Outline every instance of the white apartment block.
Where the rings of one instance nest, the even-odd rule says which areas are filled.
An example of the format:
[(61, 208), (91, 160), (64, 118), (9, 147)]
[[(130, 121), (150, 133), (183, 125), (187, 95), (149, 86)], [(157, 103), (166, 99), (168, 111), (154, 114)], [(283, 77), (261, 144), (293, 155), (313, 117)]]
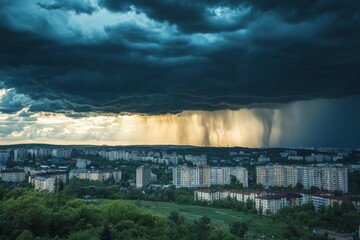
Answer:
[(270, 157), (264, 156), (262, 155), (258, 157), (258, 162), (261, 163), (266, 162), (270, 162), (271, 158), (270, 160)]
[(56, 186), (55, 187), (56, 178), (49, 178), (38, 176), (37, 176), (33, 178), (32, 182), (34, 186), (34, 189), (39, 191), (50, 192), (55, 192)]
[[(334, 203), (338, 203), (339, 205), (346, 201), (349, 201), (349, 198), (343, 197), (337, 197), (332, 195), (328, 193), (318, 194), (300, 193), (302, 196), (302, 200), (301, 204), (305, 204), (310, 202), (311, 201), (316, 211), (322, 207), (326, 207), (330, 205), (332, 206)], [(354, 203), (353, 201), (354, 206), (358, 205), (357, 204), (356, 200)]]
[(256, 172), (257, 184), (261, 184), (266, 188), (273, 185), (274, 180), (274, 173), (273, 169), (271, 165), (265, 165), (267, 166), (258, 167), (256, 168)]
[(299, 194), (295, 193), (275, 194), (263, 191), (249, 190), (223, 190), (203, 189), (199, 189), (194, 192), (194, 199), (198, 201), (204, 201), (209, 202), (228, 198), (229, 197), (233, 198), (240, 202), (246, 202), (250, 201), (254, 203), (257, 211), (265, 215), (274, 214), (280, 209), (286, 206), (298, 206), (304, 203), (302, 200), (303, 196)]
[(91, 165), (91, 160), (83, 159), (78, 158), (76, 161), (76, 168), (83, 169), (85, 169), (90, 163)]
[(278, 210), (286, 206), (288, 206), (287, 200), (285, 196), (275, 195), (266, 195), (268, 196), (263, 196), (255, 198), (255, 206), (258, 211), (262, 211), (262, 214), (267, 215), (271, 214), (275, 214)]
[(53, 149), (52, 152), (52, 157), (57, 158), (64, 158), (62, 159), (70, 158), (72, 153), (72, 149)]
[(25, 181), (26, 176), (25, 171), (21, 170), (4, 170), (0, 171), (0, 178), (2, 181), (9, 182), (20, 182)]
[[(173, 184), (177, 187), (201, 187), (204, 181), (203, 176), (204, 169), (200, 167), (199, 167), (198, 167), (178, 166), (180, 167), (174, 167), (173, 170)], [(205, 169), (205, 171), (209, 171), (209, 169)], [(205, 181), (209, 182), (209, 179)]]
[(203, 154), (201, 156), (187, 155), (184, 156), (185, 161), (187, 161), (192, 163), (196, 166), (205, 166), (207, 163), (207, 155)]
[(28, 159), (28, 155), (29, 153), (28, 149), (22, 148), (17, 148), (19, 149), (14, 149), (14, 157), (13, 155), (14, 161), (20, 161)]
[(122, 172), (119, 170), (96, 170), (78, 169), (74, 169), (69, 171), (69, 179), (76, 178), (87, 180), (96, 181), (103, 181), (107, 180), (112, 177), (115, 181), (116, 182), (120, 182), (121, 180)]
[(150, 166), (148, 165), (144, 165), (136, 169), (136, 186), (137, 188), (141, 188), (145, 186), (150, 184), (152, 179), (152, 175)]
[(312, 166), (280, 165), (267, 165), (265, 166), (259, 166), (256, 168), (257, 184), (262, 184), (266, 188), (272, 186), (276, 186), (289, 187), (287, 186), (295, 187), (297, 183), (302, 183), (305, 189), (309, 189), (313, 186), (321, 188), (320, 189), (333, 191), (337, 190), (346, 193), (348, 192), (348, 175), (346, 167), (333, 167), (328, 166), (324, 167)]
[(262, 196), (267, 193), (263, 192), (254, 190), (236, 190), (232, 189), (226, 190), (201, 189), (197, 189), (194, 193), (194, 198), (195, 200), (204, 201), (211, 201), (225, 199), (228, 197), (234, 198), (240, 202), (255, 201), (256, 198)]
[(201, 189), (194, 192), (194, 199), (200, 201), (206, 201), (210, 202), (216, 200), (220, 200), (219, 191), (208, 189)]
[(30, 175), (28, 180), (30, 181), (28, 182), (34, 184), (34, 179), (38, 177), (49, 178), (53, 178), (57, 180), (59, 182), (66, 184), (68, 180), (68, 172), (66, 171), (52, 171), (36, 170), (29, 168), (28, 168), (24, 171)]
[(239, 182), (243, 184), (244, 188), (248, 186), (248, 173), (246, 169), (242, 167), (208, 167), (210, 166), (195, 167), (183, 166), (173, 167), (173, 184), (177, 187), (207, 187), (211, 185), (221, 185), (230, 184), (231, 176), (235, 176)]

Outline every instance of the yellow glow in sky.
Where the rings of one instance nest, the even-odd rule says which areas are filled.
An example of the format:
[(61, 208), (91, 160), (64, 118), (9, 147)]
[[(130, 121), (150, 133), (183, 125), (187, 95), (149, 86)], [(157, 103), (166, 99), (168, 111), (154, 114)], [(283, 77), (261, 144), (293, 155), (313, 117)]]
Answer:
[[(262, 109), (253, 110), (244, 109), (235, 111), (225, 110), (211, 112), (203, 111), (186, 111), (176, 115), (157, 115), (153, 116), (133, 115), (123, 115), (93, 116), (78, 118), (74, 118), (68, 117), (63, 114), (53, 114), (39, 113), (33, 114), (31, 120), (25, 119), (20, 116), (12, 117), (12, 121), (20, 125), (24, 122), (23, 127), (19, 126), (0, 140), (1, 144), (37, 142), (45, 143), (64, 144), (97, 144), (120, 145), (143, 144), (173, 144), (190, 145), (213, 146), (237, 146), (258, 147), (275, 140), (278, 133), (276, 128), (268, 130), (264, 122), (263, 118), (259, 116), (259, 111), (270, 115), (271, 118), (276, 118), (276, 111)], [(8, 127), (9, 123), (5, 114), (0, 114), (0, 124)]]

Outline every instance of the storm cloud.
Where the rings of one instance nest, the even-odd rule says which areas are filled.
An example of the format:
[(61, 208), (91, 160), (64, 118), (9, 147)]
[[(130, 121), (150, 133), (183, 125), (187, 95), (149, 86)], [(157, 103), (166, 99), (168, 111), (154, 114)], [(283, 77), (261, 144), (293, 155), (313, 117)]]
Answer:
[(96, 1), (4, 0), (0, 7), (0, 81), (5, 89), (12, 89), (2, 98), (8, 101), (2, 103), (0, 112), (15, 112), (25, 105), (32, 112), (48, 111), (53, 112), (68, 112), (136, 113), (147, 114), (177, 113), (187, 110), (217, 110), (276, 106), (282, 104), (302, 100), (345, 97), (360, 94), (360, 26), (359, 1), (267, 1), (263, 0), (247, 1), (124, 1), (102, 0)]

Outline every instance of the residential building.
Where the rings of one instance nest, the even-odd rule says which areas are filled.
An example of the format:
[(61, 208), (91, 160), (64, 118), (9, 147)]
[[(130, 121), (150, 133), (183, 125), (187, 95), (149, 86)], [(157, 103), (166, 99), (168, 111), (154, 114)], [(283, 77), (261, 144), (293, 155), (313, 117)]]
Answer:
[(25, 171), (21, 170), (3, 170), (1, 171), (0, 172), (0, 177), (2, 181), (9, 182), (21, 182), (25, 181), (26, 175), (25, 176)]
[(319, 192), (321, 193), (310, 194), (312, 193), (300, 193), (302, 196), (302, 200), (301, 204), (305, 204), (311, 202), (314, 206), (315, 210), (319, 210), (320, 208), (324, 208), (328, 206), (333, 206), (335, 202), (336, 203), (340, 205), (344, 202), (351, 202), (353, 203), (355, 207), (357, 207), (356, 202), (352, 201), (352, 199), (351, 198), (334, 196), (333, 194), (324, 192)]
[(27, 160), (29, 156), (29, 154), (28, 149), (22, 148), (16, 148), (18, 149), (14, 149), (14, 155), (13, 157), (14, 161), (20, 161)]
[(193, 165), (198, 166), (205, 166), (207, 163), (207, 155), (203, 154), (201, 156), (185, 155), (184, 160), (192, 163)]
[(149, 165), (147, 164), (136, 169), (136, 186), (137, 188), (141, 188), (150, 184), (151, 182), (151, 169)]
[(287, 206), (287, 200), (285, 196), (279, 195), (266, 195), (268, 196), (263, 196), (255, 198), (255, 206), (258, 212), (260, 211), (261, 212), (262, 210), (262, 214), (267, 215), (271, 214), (275, 214), (278, 210), (286, 206)]
[(258, 184), (262, 184), (264, 188), (268, 188), (268, 187), (273, 185), (274, 180), (274, 173), (272, 165), (265, 165), (267, 166), (256, 167), (256, 179), (257, 177), (256, 183)]
[(113, 178), (115, 182), (119, 182), (121, 181), (122, 173), (120, 170), (96, 170), (78, 169), (74, 169), (69, 171), (69, 179), (76, 178), (87, 180), (96, 181), (104, 181), (110, 179), (108, 178)]
[(309, 189), (313, 186), (324, 190), (348, 192), (348, 172), (346, 167), (328, 166), (323, 167), (317, 166), (307, 166), (285, 165), (279, 165), (272, 165), (260, 166), (256, 167), (257, 184), (262, 184), (266, 188), (271, 186), (275, 186), (288, 187), (288, 186), (295, 187), (297, 183), (301, 183), (304, 187), (304, 189)]
[(231, 176), (235, 176), (238, 182), (240, 182), (244, 187), (248, 187), (248, 173), (246, 169), (242, 167), (211, 167), (207, 166), (195, 167), (191, 167), (184, 165), (183, 166), (173, 167), (173, 184), (177, 187), (207, 187), (211, 185), (221, 185), (230, 184)]
[(344, 202), (352, 202), (357, 209), (360, 209), (360, 203), (359, 199), (343, 197), (337, 197), (328, 192), (322, 192), (315, 194), (304, 192), (276, 192), (260, 191), (244, 189), (239, 190), (237, 189), (217, 189), (202, 188), (194, 191), (194, 199), (198, 201), (206, 201), (208, 202), (225, 199), (229, 197), (235, 199), (240, 202), (246, 202), (250, 201), (254, 203), (258, 212), (267, 215), (276, 213), (280, 209), (286, 206), (292, 207), (295, 206), (299, 206), (311, 202), (316, 210), (318, 210), (323, 207), (331, 206), (336, 203), (340, 205)]
[(32, 180), (36, 177), (53, 178), (57, 180), (59, 183), (60, 181), (64, 184), (66, 184), (68, 181), (68, 171), (55, 171), (51, 170), (43, 172), (45, 171), (32, 172), (35, 174), (30, 175), (29, 180), (30, 183), (32, 183)]
[(266, 195), (267, 193), (265, 192), (253, 190), (241, 189), (242, 190), (234, 189), (217, 189), (219, 190), (204, 188), (202, 189), (198, 189), (194, 191), (194, 198), (195, 200), (206, 201), (211, 201), (216, 200), (225, 199), (229, 197), (233, 198), (241, 202), (254, 201), (255, 201), (255, 198)]
[(91, 165), (91, 161), (86, 159), (82, 159), (78, 158), (80, 159), (76, 159), (76, 168), (83, 169), (85, 169), (90, 163)]
[(72, 149), (53, 149), (52, 152), (52, 157), (57, 158), (61, 158), (63, 159), (70, 158), (72, 153)]
[(34, 186), (34, 189), (40, 191), (51, 192), (55, 192), (56, 186), (56, 178), (48, 178), (40, 176), (37, 176), (33, 178), (32, 182)]
[(259, 191), (253, 190), (235, 190), (235, 196), (238, 201), (245, 202), (250, 201), (248, 200), (254, 201), (256, 197), (262, 196), (266, 194), (267, 193)]
[(10, 153), (7, 151), (0, 151), (0, 163), (5, 163), (9, 160), (10, 156)]
[(210, 201), (218, 200), (220, 199), (219, 194), (220, 196), (219, 191), (210, 189), (199, 189), (194, 192), (194, 199), (196, 200), (203, 201), (207, 201), (212, 202)]
[(270, 157), (269, 157), (262, 155), (258, 157), (258, 162), (261, 163), (266, 162), (270, 162), (271, 158), (270, 160)]

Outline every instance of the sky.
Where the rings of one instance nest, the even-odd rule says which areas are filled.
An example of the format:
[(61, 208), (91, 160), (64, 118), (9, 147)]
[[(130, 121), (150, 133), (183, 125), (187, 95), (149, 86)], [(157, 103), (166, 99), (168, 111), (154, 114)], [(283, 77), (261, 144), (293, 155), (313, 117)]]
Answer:
[(307, 1), (267, 0), (238, 1), (228, 0), (189, 1), (185, 0), (124, 1), (110, 0), (0, 0), (0, 144), (31, 143), (127, 145), (132, 144), (177, 144), (206, 146), (293, 147), (307, 146), (322, 147), (360, 147), (360, 11), (360, 0), (311, 0)]

